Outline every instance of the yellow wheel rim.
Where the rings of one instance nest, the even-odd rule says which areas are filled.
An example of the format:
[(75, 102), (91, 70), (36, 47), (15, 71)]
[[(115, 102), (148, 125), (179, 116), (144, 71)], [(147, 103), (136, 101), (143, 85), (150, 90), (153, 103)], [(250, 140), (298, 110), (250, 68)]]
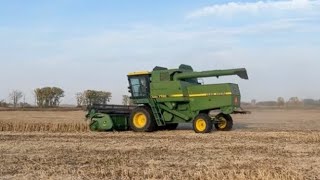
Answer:
[(135, 127), (139, 128), (143, 128), (147, 123), (147, 118), (145, 114), (140, 112), (138, 113), (136, 113), (133, 118), (133, 123)]
[(218, 127), (221, 129), (222, 129), (226, 128), (227, 124), (227, 123), (226, 119), (222, 118), (219, 119)]
[(197, 118), (196, 122), (195, 126), (196, 124), (196, 129), (199, 131), (204, 131), (205, 130), (207, 125), (205, 120), (203, 119), (198, 119)]

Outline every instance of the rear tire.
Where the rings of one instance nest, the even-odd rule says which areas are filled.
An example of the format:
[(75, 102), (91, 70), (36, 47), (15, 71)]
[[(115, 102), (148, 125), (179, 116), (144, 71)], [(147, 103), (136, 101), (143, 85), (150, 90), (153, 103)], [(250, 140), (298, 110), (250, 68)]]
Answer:
[(211, 118), (206, 114), (204, 114), (202, 113), (195, 117), (195, 119), (193, 121), (193, 128), (196, 133), (210, 133), (212, 131), (212, 127), (213, 127)]
[(233, 125), (233, 121), (232, 117), (228, 114), (225, 114), (221, 113), (216, 116), (216, 119), (217, 123), (215, 123), (215, 128), (219, 131), (230, 131), (232, 129)]
[(143, 106), (135, 108), (135, 109), (131, 112), (129, 120), (129, 125), (132, 130), (138, 132), (150, 132), (154, 131), (156, 127), (156, 123), (153, 116), (152, 112), (149, 107)]

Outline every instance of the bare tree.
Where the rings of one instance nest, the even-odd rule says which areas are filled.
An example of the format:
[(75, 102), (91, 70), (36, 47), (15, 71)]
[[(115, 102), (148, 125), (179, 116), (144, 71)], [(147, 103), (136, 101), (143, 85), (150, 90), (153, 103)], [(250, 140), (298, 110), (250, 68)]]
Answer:
[(288, 101), (288, 103), (287, 101), (288, 106), (298, 106), (302, 104), (298, 97), (291, 97)]
[(77, 92), (79, 93), (76, 93), (77, 106), (79, 107), (84, 106), (86, 101), (85, 94), (81, 92)]
[(12, 101), (14, 108), (16, 108), (18, 103), (23, 96), (23, 93), (21, 91), (17, 90), (13, 90), (10, 94), (9, 96)]
[(129, 96), (127, 95), (123, 95), (122, 102), (123, 105), (132, 105), (132, 102)]
[(285, 105), (285, 101), (283, 97), (278, 97), (277, 100), (277, 105), (280, 107), (284, 107)]

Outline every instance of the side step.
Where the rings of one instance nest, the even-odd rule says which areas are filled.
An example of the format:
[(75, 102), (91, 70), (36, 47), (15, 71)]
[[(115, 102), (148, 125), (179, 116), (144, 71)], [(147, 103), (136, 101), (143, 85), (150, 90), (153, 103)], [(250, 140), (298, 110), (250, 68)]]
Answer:
[(160, 110), (158, 103), (157, 104), (156, 99), (151, 98), (149, 101), (150, 105), (151, 108), (153, 113), (158, 126), (163, 126), (167, 124), (165, 122), (163, 116), (161, 112), (161, 108)]

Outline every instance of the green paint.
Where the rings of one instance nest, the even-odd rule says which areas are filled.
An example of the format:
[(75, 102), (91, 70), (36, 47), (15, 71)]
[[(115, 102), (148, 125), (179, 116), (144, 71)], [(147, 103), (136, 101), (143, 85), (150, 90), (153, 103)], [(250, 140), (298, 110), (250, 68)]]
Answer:
[(193, 71), (192, 67), (187, 65), (182, 65), (177, 69), (171, 69), (156, 67), (151, 73), (134, 75), (128, 75), (132, 100), (136, 104), (147, 106), (151, 108), (158, 126), (163, 126), (168, 123), (172, 123), (189, 122), (195, 118), (200, 113), (207, 113), (211, 110), (219, 110), (225, 114), (231, 114), (236, 109), (240, 107), (241, 96), (239, 88), (237, 84), (228, 83), (203, 85), (198, 82), (198, 78), (209, 77), (214, 77), (236, 75), (243, 79), (248, 79), (247, 72), (245, 68), (238, 69), (216, 70), (197, 72)]
[(127, 130), (128, 128), (128, 116), (122, 115), (113, 114), (99, 113), (93, 113), (90, 119), (91, 120), (90, 125), (90, 130), (95, 131), (101, 131), (120, 130)]

